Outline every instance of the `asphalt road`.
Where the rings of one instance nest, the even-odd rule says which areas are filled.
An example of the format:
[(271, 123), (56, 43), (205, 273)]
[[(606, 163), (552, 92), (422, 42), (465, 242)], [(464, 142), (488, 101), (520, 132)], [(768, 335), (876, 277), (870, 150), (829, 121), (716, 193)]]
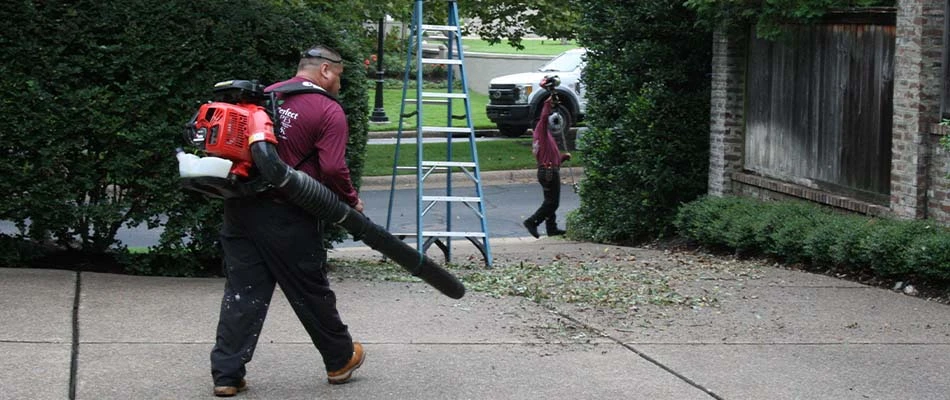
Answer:
[[(523, 237), (528, 235), (522, 225), (522, 221), (533, 213), (543, 200), (540, 185), (536, 184), (514, 184), (484, 187), (488, 229), (491, 238), (512, 237)], [(395, 193), (392, 222), (390, 231), (415, 232), (415, 189), (398, 189)], [(365, 204), (365, 212), (375, 223), (385, 226), (388, 212), (389, 190), (364, 190), (361, 194)], [(149, 247), (158, 243), (162, 228), (148, 229), (145, 225), (131, 228), (122, 227), (116, 237), (129, 247)], [(452, 229), (458, 231), (481, 231), (478, 219), (469, 208), (461, 204), (456, 204), (452, 209)], [(563, 229), (566, 212), (578, 208), (580, 198), (572, 190), (570, 185), (562, 185), (561, 202), (558, 215), (559, 225)], [(437, 205), (427, 213), (423, 225), (427, 228), (444, 230), (448, 218), (444, 205)], [(12, 234), (18, 232), (10, 221), (0, 221), (0, 233)], [(460, 196), (470, 196), (475, 194), (473, 188), (457, 188), (453, 194)], [(363, 244), (346, 241), (337, 247), (349, 247)], [(444, 189), (435, 189), (425, 194), (444, 194)]]
[[(486, 205), (487, 223), (490, 236), (494, 238), (509, 237), (523, 237), (528, 235), (521, 222), (532, 214), (543, 200), (540, 184), (512, 184), (498, 186), (487, 186), (483, 188)], [(389, 231), (394, 232), (415, 232), (416, 216), (415, 189), (397, 189), (393, 202), (393, 214)], [(361, 193), (365, 206), (365, 214), (376, 223), (386, 227), (389, 196), (389, 190), (369, 190)], [(481, 231), (477, 216), (472, 210), (462, 204), (455, 204), (452, 209), (452, 231)], [(576, 209), (579, 204), (579, 198), (569, 185), (562, 185), (560, 206), (558, 214), (559, 225), (563, 230), (566, 212)], [(445, 230), (447, 219), (447, 211), (443, 204), (437, 204), (426, 214), (423, 223), (424, 229)], [(474, 188), (456, 188), (452, 195), (461, 196), (474, 196)], [(444, 188), (425, 192), (432, 195), (444, 194)], [(357, 245), (350, 240), (339, 245), (343, 247)], [(539, 230), (544, 233), (543, 227)]]

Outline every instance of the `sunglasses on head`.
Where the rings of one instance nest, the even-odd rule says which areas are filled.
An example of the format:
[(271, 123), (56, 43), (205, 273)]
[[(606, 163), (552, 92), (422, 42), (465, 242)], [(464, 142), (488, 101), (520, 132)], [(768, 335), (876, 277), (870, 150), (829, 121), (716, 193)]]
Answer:
[(304, 58), (318, 58), (326, 60), (335, 63), (341, 64), (344, 61), (341, 59), (336, 59), (329, 57), (325, 54), (323, 49), (311, 49), (305, 52), (303, 55)]

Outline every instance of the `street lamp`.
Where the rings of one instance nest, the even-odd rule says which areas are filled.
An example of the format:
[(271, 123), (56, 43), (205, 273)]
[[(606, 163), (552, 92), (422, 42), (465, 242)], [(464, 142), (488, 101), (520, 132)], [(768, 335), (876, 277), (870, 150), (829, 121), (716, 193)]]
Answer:
[(384, 23), (385, 17), (381, 17), (379, 20), (378, 31), (378, 40), (377, 51), (378, 55), (377, 64), (377, 75), (375, 95), (375, 107), (371, 115), (370, 120), (372, 122), (383, 123), (389, 122), (389, 118), (386, 115), (383, 106), (383, 90), (384, 76), (383, 61)]

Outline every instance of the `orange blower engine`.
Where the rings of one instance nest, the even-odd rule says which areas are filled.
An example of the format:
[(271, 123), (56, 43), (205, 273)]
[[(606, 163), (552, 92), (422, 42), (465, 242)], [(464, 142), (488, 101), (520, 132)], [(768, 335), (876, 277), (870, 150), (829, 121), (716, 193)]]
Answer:
[(234, 163), (229, 173), (239, 178), (246, 178), (250, 176), (253, 163), (250, 150), (250, 143), (262, 140), (277, 144), (277, 140), (274, 131), (273, 111), (268, 110), (264, 105), (270, 103), (264, 93), (263, 86), (254, 81), (240, 80), (218, 82), (213, 89), (214, 101), (202, 105), (190, 123), (185, 126), (185, 139), (209, 155), (230, 160)]

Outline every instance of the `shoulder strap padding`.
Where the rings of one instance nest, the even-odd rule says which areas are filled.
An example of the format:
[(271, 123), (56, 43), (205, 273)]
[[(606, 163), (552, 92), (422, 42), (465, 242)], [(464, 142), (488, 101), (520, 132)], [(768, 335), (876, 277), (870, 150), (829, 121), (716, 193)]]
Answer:
[(321, 94), (337, 102), (339, 101), (324, 89), (310, 82), (293, 82), (282, 85), (267, 92), (268, 93), (278, 93), (286, 96), (300, 94), (312, 93)]

